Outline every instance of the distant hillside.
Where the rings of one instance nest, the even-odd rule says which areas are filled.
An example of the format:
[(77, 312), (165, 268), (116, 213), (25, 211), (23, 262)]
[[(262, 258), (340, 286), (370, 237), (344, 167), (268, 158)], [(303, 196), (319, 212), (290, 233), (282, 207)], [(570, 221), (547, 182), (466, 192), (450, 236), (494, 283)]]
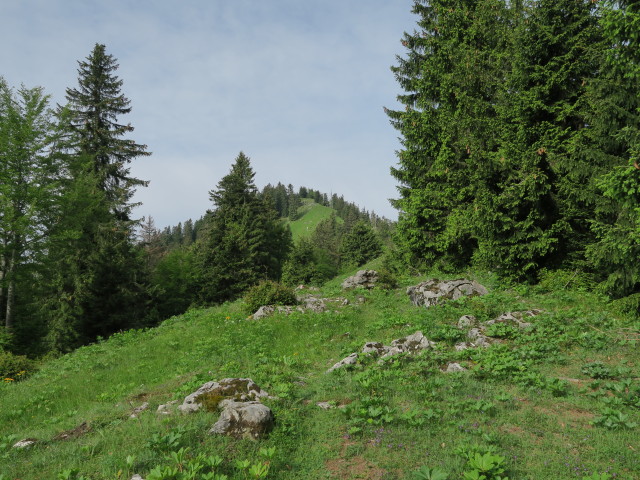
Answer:
[[(306, 238), (310, 236), (321, 221), (329, 218), (332, 214), (337, 213), (335, 210), (327, 206), (321, 205), (310, 199), (303, 199), (303, 205), (298, 210), (299, 219), (293, 221), (289, 221), (289, 225), (291, 229), (294, 241), (295, 241), (302, 237)], [(343, 220), (339, 218), (338, 222), (342, 224)]]

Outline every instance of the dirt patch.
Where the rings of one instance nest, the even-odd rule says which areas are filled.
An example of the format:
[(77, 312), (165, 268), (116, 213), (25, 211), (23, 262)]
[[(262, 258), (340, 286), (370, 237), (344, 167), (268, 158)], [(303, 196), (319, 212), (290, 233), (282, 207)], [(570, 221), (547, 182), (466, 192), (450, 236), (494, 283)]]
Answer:
[(59, 441), (73, 439), (78, 438), (88, 433), (92, 430), (90, 426), (87, 422), (84, 422), (78, 426), (74, 428), (60, 433), (53, 437), (53, 441)]
[(386, 471), (378, 467), (365, 459), (361, 456), (357, 456), (347, 459), (341, 459), (343, 458), (329, 460), (324, 463), (332, 478), (343, 479), (356, 479), (379, 480), (384, 480)]

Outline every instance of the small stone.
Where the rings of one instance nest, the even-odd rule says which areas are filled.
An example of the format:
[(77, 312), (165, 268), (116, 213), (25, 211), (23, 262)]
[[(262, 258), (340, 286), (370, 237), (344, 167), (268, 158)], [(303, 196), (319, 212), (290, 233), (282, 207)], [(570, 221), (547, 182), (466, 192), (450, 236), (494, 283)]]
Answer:
[(131, 478), (130, 480), (143, 480), (145, 479), (138, 474), (134, 474)]
[(326, 373), (330, 373), (335, 370), (347, 365), (354, 365), (357, 363), (358, 355), (357, 353), (352, 353), (352, 354), (346, 357), (332, 366), (332, 367), (328, 369)]
[(134, 408), (133, 412), (131, 413), (130, 418), (134, 418), (132, 419), (138, 418), (138, 415), (149, 408), (149, 404), (148, 402), (144, 402), (143, 404), (138, 407)]
[(447, 373), (462, 372), (468, 370), (462, 366), (458, 363), (449, 363), (445, 371)]
[(327, 410), (335, 408), (336, 407), (329, 402), (317, 402), (316, 405), (320, 408), (324, 410)]
[(461, 329), (465, 329), (470, 328), (476, 325), (477, 321), (476, 317), (471, 315), (465, 315), (459, 318), (457, 325), (457, 328)]
[(26, 438), (28, 439), (24, 439), (17, 442), (13, 445), (13, 448), (17, 448), (21, 449), (33, 446), (34, 445), (38, 442), (38, 440), (33, 438)]

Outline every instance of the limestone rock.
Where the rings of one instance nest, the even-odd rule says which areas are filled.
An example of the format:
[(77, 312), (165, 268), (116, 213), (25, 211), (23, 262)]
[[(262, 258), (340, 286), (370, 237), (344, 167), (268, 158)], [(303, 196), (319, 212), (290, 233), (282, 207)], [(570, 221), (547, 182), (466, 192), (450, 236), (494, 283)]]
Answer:
[(145, 479), (138, 474), (134, 474), (131, 478), (130, 480), (143, 480)]
[(138, 415), (149, 408), (149, 404), (148, 402), (144, 402), (143, 404), (133, 409), (132, 413), (130, 414), (130, 418), (134, 419), (139, 417), (138, 416)]
[(462, 366), (458, 363), (449, 363), (446, 368), (445, 371), (447, 373), (462, 372), (468, 370)]
[(445, 281), (441, 282), (437, 279), (433, 279), (408, 288), (407, 292), (413, 304), (417, 306), (422, 306), (429, 307), (443, 302), (449, 300), (455, 300), (464, 296), (471, 296), (484, 295), (488, 293), (487, 289), (478, 282), (464, 279)]
[(208, 382), (203, 385), (195, 392), (187, 396), (182, 404), (177, 409), (184, 413), (191, 413), (200, 410), (203, 406), (203, 404), (207, 404), (208, 408), (214, 408), (225, 399), (230, 399), (241, 402), (246, 402), (260, 399), (265, 397), (269, 398), (268, 393), (262, 389), (249, 378), (226, 378), (218, 382), (214, 381)]
[(328, 369), (326, 373), (330, 373), (334, 371), (335, 370), (347, 365), (355, 365), (357, 362), (358, 355), (357, 353), (353, 353), (351, 354), (340, 361), (336, 363), (330, 368)]
[(473, 328), (467, 333), (467, 337), (471, 346), (477, 347), (481, 347), (485, 348), (491, 346), (491, 339), (483, 334), (479, 328)]
[(360, 270), (353, 276), (349, 277), (343, 281), (342, 286), (343, 289), (351, 289), (361, 287), (368, 289), (374, 288), (375, 284), (378, 280), (378, 272), (374, 270)]
[(532, 326), (530, 322), (525, 321), (525, 318), (530, 318), (534, 317), (538, 315), (543, 311), (536, 309), (522, 312), (509, 312), (505, 313), (494, 319), (483, 323), (484, 327), (493, 325), (497, 323), (503, 323), (512, 324), (522, 329)]
[(23, 449), (24, 448), (30, 447), (38, 443), (38, 440), (33, 438), (28, 438), (20, 440), (13, 445), (13, 448)]
[(167, 403), (168, 404), (163, 404), (159, 405), (156, 411), (157, 414), (161, 414), (168, 415), (171, 413), (171, 407), (175, 405), (180, 402), (178, 400), (174, 400)]
[(208, 433), (215, 434), (228, 435), (237, 438), (246, 438), (257, 439), (262, 437), (270, 432), (274, 425), (274, 417), (272, 412), (269, 408), (258, 401), (240, 402), (232, 400), (225, 400), (220, 403), (220, 406), (223, 410), (219, 419), (214, 425)]
[(464, 329), (471, 328), (477, 325), (477, 320), (475, 316), (469, 315), (464, 315), (458, 320), (457, 327), (460, 329)]
[[(422, 350), (428, 349), (433, 347), (435, 343), (428, 340), (420, 330), (413, 334), (399, 339), (393, 340), (389, 346), (383, 344), (379, 342), (366, 342), (361, 351), (361, 353), (379, 357), (381, 360), (401, 353), (416, 353)], [(329, 373), (346, 365), (353, 365), (357, 363), (358, 353), (353, 353), (334, 365), (326, 372)]]

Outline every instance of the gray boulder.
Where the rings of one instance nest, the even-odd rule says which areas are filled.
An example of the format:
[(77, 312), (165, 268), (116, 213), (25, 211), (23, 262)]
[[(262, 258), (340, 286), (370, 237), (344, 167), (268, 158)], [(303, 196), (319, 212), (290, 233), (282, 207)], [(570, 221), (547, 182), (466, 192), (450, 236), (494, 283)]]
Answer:
[(378, 272), (374, 270), (360, 270), (353, 276), (349, 277), (343, 281), (342, 286), (343, 289), (351, 289), (359, 287), (370, 289), (374, 288), (375, 285), (378, 280)]
[(13, 445), (13, 448), (23, 449), (29, 447), (30, 447), (38, 443), (38, 440), (34, 438), (28, 438), (20, 440)]
[(218, 382), (214, 381), (208, 382), (203, 385), (196, 391), (186, 397), (182, 405), (178, 406), (178, 410), (184, 413), (190, 413), (195, 412), (205, 407), (209, 410), (215, 410), (222, 401), (229, 399), (236, 401), (243, 402), (258, 400), (261, 398), (269, 398), (269, 394), (263, 390), (254, 382), (248, 378), (226, 378)]
[(449, 363), (445, 369), (445, 373), (449, 373), (462, 372), (468, 370), (462, 366), (458, 363)]
[(209, 432), (211, 434), (216, 434), (232, 436), (236, 438), (243, 438), (258, 439), (269, 433), (273, 428), (275, 421), (272, 411), (268, 407), (257, 401), (239, 402), (232, 400), (225, 400), (220, 403), (222, 410), (219, 420), (214, 425)]
[(357, 363), (358, 355), (357, 353), (353, 353), (351, 354), (340, 361), (336, 363), (330, 368), (328, 369), (326, 373), (330, 373), (337, 369), (341, 368), (348, 365), (354, 365)]
[(534, 317), (538, 315), (543, 311), (535, 309), (531, 310), (522, 312), (519, 311), (515, 312), (509, 312), (505, 313), (494, 319), (483, 323), (483, 327), (490, 326), (499, 323), (505, 323), (514, 325), (522, 329), (532, 326), (532, 323), (525, 321), (525, 319), (529, 319)]
[(407, 292), (413, 304), (417, 306), (423, 306), (428, 307), (450, 300), (455, 300), (465, 296), (471, 296), (484, 295), (488, 293), (487, 289), (476, 281), (461, 279), (441, 282), (437, 279), (433, 279), (408, 288)]
[[(379, 342), (366, 342), (360, 353), (374, 356), (375, 357), (380, 357), (381, 361), (386, 358), (402, 353), (416, 353), (422, 350), (432, 348), (436, 344), (428, 340), (420, 330), (413, 334), (399, 339), (393, 340), (390, 345), (384, 345)], [(346, 365), (353, 365), (357, 363), (358, 353), (352, 353), (326, 371), (329, 373)]]

